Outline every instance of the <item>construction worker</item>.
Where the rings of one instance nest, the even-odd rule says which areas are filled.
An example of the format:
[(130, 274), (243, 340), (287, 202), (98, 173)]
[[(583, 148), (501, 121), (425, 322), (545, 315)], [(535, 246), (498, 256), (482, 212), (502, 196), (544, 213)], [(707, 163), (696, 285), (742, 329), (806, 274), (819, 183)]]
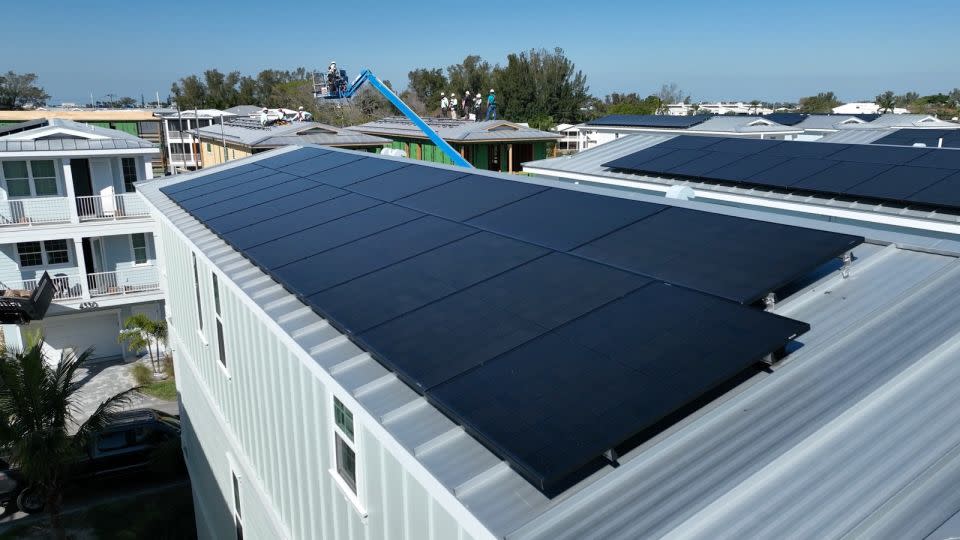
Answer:
[(471, 95), (470, 91), (466, 91), (465, 96), (463, 102), (463, 114), (462, 118), (468, 119), (473, 107), (473, 99)]
[(339, 86), (337, 83), (338, 76), (339, 74), (337, 68), (336, 62), (332, 61), (328, 68), (328, 88), (330, 93), (333, 93), (338, 90)]
[(497, 116), (495, 96), (495, 90), (491, 89), (487, 99), (487, 103), (486, 120), (496, 120)]
[(458, 99), (455, 94), (451, 94), (450, 103), (450, 119), (458, 119), (459, 104)]
[(479, 91), (475, 92), (475, 97), (473, 109), (473, 117), (474, 121), (480, 121), (482, 102), (482, 97)]
[(259, 117), (259, 121), (261, 126), (265, 126), (269, 123), (268, 110), (265, 106), (260, 113)]
[(441, 112), (441, 117), (446, 117), (448, 113), (449, 105), (449, 101), (444, 92), (441, 92), (440, 108)]

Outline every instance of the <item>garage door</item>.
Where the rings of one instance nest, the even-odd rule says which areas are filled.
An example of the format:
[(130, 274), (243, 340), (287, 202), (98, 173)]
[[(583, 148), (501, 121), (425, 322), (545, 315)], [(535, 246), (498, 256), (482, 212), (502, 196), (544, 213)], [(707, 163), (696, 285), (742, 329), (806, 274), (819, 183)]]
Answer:
[(41, 329), (45, 336), (48, 358), (54, 361), (59, 360), (62, 349), (72, 349), (79, 353), (89, 347), (94, 347), (93, 358), (104, 359), (122, 356), (123, 352), (122, 345), (117, 343), (117, 337), (119, 332), (117, 315), (113, 312), (100, 315), (92, 315), (55, 317), (39, 323), (35, 323), (32, 327)]

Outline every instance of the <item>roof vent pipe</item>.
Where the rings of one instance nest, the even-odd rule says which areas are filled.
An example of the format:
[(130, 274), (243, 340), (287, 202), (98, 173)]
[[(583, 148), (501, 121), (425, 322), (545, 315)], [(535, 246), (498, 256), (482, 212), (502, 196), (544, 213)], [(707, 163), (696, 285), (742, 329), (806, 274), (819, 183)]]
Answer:
[(665, 194), (666, 199), (667, 198), (682, 200), (691, 200), (695, 198), (695, 193), (693, 189), (687, 186), (678, 185), (674, 185), (669, 188)]
[(938, 148), (942, 148), (943, 146), (943, 137), (942, 137), (938, 139)]

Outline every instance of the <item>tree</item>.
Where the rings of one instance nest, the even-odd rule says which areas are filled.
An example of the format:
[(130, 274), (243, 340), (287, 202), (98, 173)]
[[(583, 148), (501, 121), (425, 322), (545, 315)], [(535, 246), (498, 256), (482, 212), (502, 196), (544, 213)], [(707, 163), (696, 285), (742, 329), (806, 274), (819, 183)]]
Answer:
[(557, 123), (576, 123), (583, 115), (583, 110), (590, 102), (586, 77), (564, 53), (562, 49), (556, 48), (551, 51), (544, 49), (532, 49), (527, 52), (508, 55), (506, 66), (494, 68), (494, 87), (497, 92), (498, 113), (504, 118), (521, 122), (527, 122), (536, 127), (548, 128)]
[(0, 349), (0, 443), (10, 449), (11, 464), (18, 467), (28, 482), (30, 491), (24, 494), (39, 497), (48, 513), (54, 538), (65, 539), (66, 535), (61, 518), (62, 494), (72, 468), (83, 454), (93, 436), (110, 424), (136, 388), (114, 395), (100, 404), (92, 415), (77, 426), (76, 432), (71, 436), (70, 430), (76, 426), (77, 400), (81, 386), (77, 379), (77, 371), (89, 361), (92, 350), (85, 351), (78, 356), (71, 352), (64, 352), (54, 368), (43, 355), (43, 339), (38, 335), (32, 337), (23, 351)]
[(666, 112), (666, 105), (684, 102), (689, 99), (679, 87), (676, 83), (672, 82), (667, 84), (663, 84), (660, 89), (655, 95), (660, 100), (662, 112)]
[(10, 110), (21, 109), (28, 105), (37, 106), (44, 106), (50, 97), (42, 87), (36, 85), (37, 75), (33, 73), (19, 74), (9, 71), (5, 74), (0, 75), (0, 110)]
[[(160, 373), (161, 367), (161, 345), (167, 341), (168, 333), (166, 321), (162, 320), (154, 320), (142, 313), (137, 313), (127, 318), (124, 323), (124, 328), (118, 336), (118, 343), (127, 343), (128, 350), (135, 352), (146, 349), (150, 358), (154, 373)], [(154, 346), (156, 350), (156, 355), (154, 355)]]
[(898, 107), (908, 107), (920, 99), (920, 94), (914, 91), (909, 91), (901, 95), (897, 95), (895, 99), (895, 105)]
[(875, 103), (879, 108), (879, 112), (884, 113), (892, 113), (896, 105), (896, 97), (893, 91), (888, 90), (875, 97)]
[(647, 115), (656, 113), (660, 105), (660, 99), (656, 96), (652, 95), (642, 99), (636, 92), (627, 94), (613, 93), (605, 97), (603, 104), (605, 114)]
[(462, 97), (466, 91), (479, 92), (483, 95), (493, 86), (493, 69), (489, 63), (476, 55), (468, 55), (461, 64), (452, 65), (447, 67), (448, 90)]
[(418, 101), (423, 104), (426, 112), (436, 111), (439, 107), (440, 97), (440, 93), (445, 91), (448, 85), (448, 81), (440, 68), (429, 69), (421, 68), (408, 72), (408, 91), (417, 97)]
[(818, 93), (816, 96), (811, 96), (800, 98), (799, 107), (800, 112), (810, 114), (822, 114), (831, 113), (833, 108), (837, 107), (842, 104), (832, 91)]
[(758, 114), (759, 110), (761, 107), (761, 102), (755, 99), (750, 102), (750, 109), (753, 114)]

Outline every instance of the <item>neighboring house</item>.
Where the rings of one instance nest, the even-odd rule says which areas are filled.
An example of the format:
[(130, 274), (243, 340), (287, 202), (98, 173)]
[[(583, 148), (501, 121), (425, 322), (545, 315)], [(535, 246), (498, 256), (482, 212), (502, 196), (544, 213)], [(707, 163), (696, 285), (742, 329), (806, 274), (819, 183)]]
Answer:
[[(629, 192), (460, 169), (338, 150), (292, 147), (186, 177), (164, 179), (141, 190), (158, 218), (170, 304), (170, 331), (182, 407), (183, 449), (190, 474), (200, 538), (501, 539), (789, 537), (944, 538), (959, 532), (948, 520), (960, 509), (960, 407), (960, 363), (956, 362), (960, 325), (960, 246), (957, 242), (688, 201), (668, 200)], [(667, 365), (663, 379), (698, 380), (730, 350), (752, 342), (763, 325), (736, 325), (740, 316), (793, 328), (797, 319), (811, 325), (768, 369), (751, 368), (624, 445), (608, 429), (685, 390), (681, 384), (633, 385), (633, 377)], [(762, 307), (742, 306), (679, 287), (637, 283), (633, 265), (656, 264), (734, 283), (747, 274), (777, 282), (778, 264), (838, 239), (837, 234), (862, 236), (866, 241), (824, 265), (799, 264), (799, 278)], [(263, 175), (274, 169), (311, 177), (301, 196), (286, 192), (254, 201), (229, 193), (230, 211), (208, 196), (212, 180), (264, 193)], [(533, 469), (573, 474), (563, 486), (549, 493), (518, 465), (522, 456), (501, 454), (504, 437), (527, 441), (531, 432), (543, 437), (523, 451), (543, 459), (528, 462)], [(654, 287), (673, 297), (625, 307), (635, 292), (620, 296), (620, 287)], [(566, 450), (580, 451), (572, 441), (610, 450), (569, 470)], [(663, 223), (657, 234), (629, 236), (648, 219)], [(704, 310), (689, 314), (681, 298), (699, 298)], [(670, 355), (650, 353), (667, 342), (679, 346)], [(595, 257), (620, 257), (615, 268), (598, 264)], [(435, 372), (445, 393), (420, 376)], [(462, 413), (486, 420), (481, 426), (462, 421)], [(779, 234), (804, 234), (804, 241), (786, 242)], [(683, 227), (672, 226), (671, 216), (686, 216)]]
[(217, 124), (225, 117), (231, 117), (235, 114), (215, 109), (199, 109), (185, 110), (166, 109), (157, 111), (153, 114), (162, 121), (165, 140), (165, 150), (168, 157), (169, 175), (179, 171), (184, 172), (198, 169), (204, 166), (200, 154), (200, 144), (197, 138), (197, 129)]
[(556, 148), (559, 153), (572, 153), (578, 151), (579, 143), (578, 145), (580, 131), (577, 124), (558, 124), (553, 131), (561, 136), (557, 143)]
[[(558, 134), (539, 130), (515, 123), (500, 120), (475, 122), (471, 121), (434, 118), (425, 118), (426, 123), (469, 162), (479, 169), (506, 172), (519, 172), (524, 161), (546, 158), (549, 146), (562, 137)], [(452, 160), (429, 140), (426, 134), (406, 118), (388, 118), (348, 128), (348, 129), (390, 139), (392, 148), (403, 150), (409, 158), (439, 163), (451, 164)]]
[(749, 138), (783, 139), (802, 134), (803, 130), (779, 124), (767, 118), (756, 116), (746, 116), (699, 114), (686, 116), (652, 115), (612, 115), (596, 119), (574, 127), (578, 132), (578, 149), (582, 151), (617, 140), (624, 136), (635, 134), (646, 134), (687, 132), (705, 135), (730, 136)]
[(204, 167), (210, 167), (265, 151), (289, 145), (317, 144), (327, 146), (361, 150), (377, 151), (390, 144), (390, 140), (383, 138), (314, 122), (291, 122), (262, 126), (258, 120), (240, 116), (233, 118), (226, 118), (222, 125), (214, 125), (200, 129), (201, 157)]
[[(924, 158), (925, 167), (904, 169), (893, 164), (904, 164), (924, 154), (920, 148), (913, 157), (905, 157), (901, 148), (889, 150), (891, 156), (882, 156), (883, 147), (867, 149), (875, 163), (832, 165), (849, 172), (833, 173), (831, 163), (813, 163), (809, 156), (829, 155), (846, 148), (843, 144), (835, 144), (836, 149), (818, 148), (822, 143), (866, 143), (879, 139), (879, 132), (890, 134), (897, 130), (844, 129), (815, 142), (785, 140), (781, 143), (787, 152), (794, 147), (801, 157), (790, 162), (778, 154), (739, 170), (731, 163), (722, 182), (705, 173), (723, 168), (728, 164), (711, 165), (706, 162), (693, 173), (634, 172), (605, 165), (669, 141), (677, 135), (655, 134), (637, 134), (575, 155), (524, 163), (524, 172), (565, 181), (635, 190), (641, 193), (671, 196), (685, 186), (696, 200), (859, 225), (880, 226), (899, 231), (929, 236), (960, 235), (959, 192), (955, 195), (949, 190), (939, 195), (923, 196), (938, 183), (949, 187), (951, 181), (960, 181), (960, 175), (944, 167), (960, 165), (960, 150), (946, 148), (929, 150), (936, 153)], [(680, 168), (698, 158), (704, 150), (695, 150), (686, 155), (676, 154), (675, 165)], [(840, 194), (828, 192), (828, 184), (837, 182), (839, 178), (849, 178), (842, 187), (851, 192)], [(888, 185), (886, 198), (870, 197), (882, 185)], [(756, 174), (756, 184), (747, 180)], [(867, 186), (875, 186), (870, 191), (862, 190)], [(944, 168), (940, 170), (930, 170), (926, 167)], [(871, 135), (867, 141), (862, 135)]]
[[(870, 102), (854, 102), (841, 105), (832, 109), (832, 114), (879, 114), (882, 112), (878, 104)], [(895, 107), (891, 113), (894, 114), (905, 114), (909, 112), (906, 108)]]
[[(166, 146), (160, 119), (154, 116), (154, 109), (102, 109), (69, 107), (63, 106), (37, 109), (25, 111), (0, 111), (0, 126), (45, 118), (71, 120), (99, 127), (119, 130), (148, 141), (165, 149)], [(168, 163), (165, 152), (153, 157), (152, 166), (154, 176), (162, 176), (167, 169)]]
[(254, 118), (259, 116), (263, 108), (255, 105), (238, 105), (224, 110), (224, 112), (241, 117), (247, 117)]
[(702, 102), (698, 104), (676, 103), (667, 105), (667, 114), (673, 116), (681, 116), (697, 114), (732, 115), (766, 115), (774, 112), (772, 109), (758, 105), (753, 105), (749, 103), (739, 102), (718, 102), (714, 103)]
[(161, 152), (156, 144), (125, 132), (62, 119), (41, 119), (0, 127), (0, 284), (5, 289), (33, 290), (43, 272), (50, 272), (57, 291), (45, 318), (26, 326), (4, 325), (3, 336), (7, 346), (22, 347), (29, 332), (42, 331), (53, 359), (59, 358), (59, 352), (69, 348), (79, 351), (94, 346), (94, 357), (106, 359), (128, 355), (117, 339), (122, 321), (132, 313), (143, 312), (154, 318), (163, 317), (163, 303), (154, 237), (155, 225), (142, 198), (135, 191), (140, 184), (153, 178), (152, 161)]

